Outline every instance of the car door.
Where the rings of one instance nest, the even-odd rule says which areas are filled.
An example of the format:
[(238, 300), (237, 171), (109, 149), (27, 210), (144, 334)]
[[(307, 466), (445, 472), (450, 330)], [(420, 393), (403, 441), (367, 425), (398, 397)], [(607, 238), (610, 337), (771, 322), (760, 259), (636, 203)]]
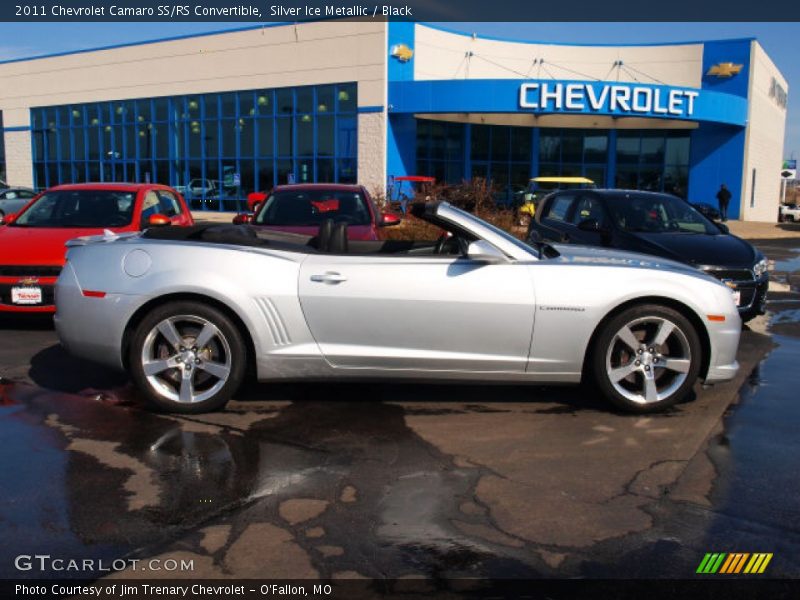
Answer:
[(502, 371), (523, 372), (528, 359), (535, 307), (533, 285), (526, 265), (512, 262), (490, 263), (454, 256), (383, 256), (323, 255), (309, 255), (300, 268), (299, 295), (303, 311), (311, 332), (328, 362), (338, 368), (382, 368), (386, 369)]
[(159, 198), (160, 213), (170, 218), (172, 225), (184, 225), (188, 224), (188, 219), (182, 208), (177, 196), (168, 190), (158, 189), (155, 192)]
[[(577, 193), (573, 204), (568, 212), (565, 227), (570, 243), (594, 246), (600, 246), (607, 245), (609, 238), (609, 221), (601, 199), (597, 196), (588, 192)], [(585, 230), (578, 227), (582, 222), (592, 220), (599, 226), (597, 230)]]
[(574, 228), (569, 221), (573, 204), (576, 199), (576, 192), (562, 192), (554, 195), (546, 200), (546, 204), (543, 208), (541, 216), (537, 219), (538, 223), (536, 228), (544, 240), (556, 242), (566, 242), (570, 241), (571, 234), (574, 233)]

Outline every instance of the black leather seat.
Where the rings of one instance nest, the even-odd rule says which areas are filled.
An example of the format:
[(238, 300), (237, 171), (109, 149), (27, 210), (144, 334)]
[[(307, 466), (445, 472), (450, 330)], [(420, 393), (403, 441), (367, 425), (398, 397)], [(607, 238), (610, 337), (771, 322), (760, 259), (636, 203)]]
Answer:
[(326, 219), (321, 224), (316, 238), (313, 242), (314, 247), (320, 252), (329, 252), (331, 238), (334, 227), (334, 221), (331, 219)]
[(330, 238), (330, 245), (327, 252), (334, 254), (344, 254), (348, 253), (348, 244), (347, 223), (338, 223), (333, 226), (333, 231)]

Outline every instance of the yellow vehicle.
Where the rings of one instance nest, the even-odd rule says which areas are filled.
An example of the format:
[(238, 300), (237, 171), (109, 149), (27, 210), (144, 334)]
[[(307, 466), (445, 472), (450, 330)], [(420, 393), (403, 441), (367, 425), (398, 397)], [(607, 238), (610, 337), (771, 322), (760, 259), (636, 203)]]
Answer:
[(596, 187), (593, 181), (585, 177), (545, 176), (530, 179), (528, 187), (523, 196), (523, 201), (518, 210), (518, 223), (523, 226), (527, 226), (534, 215), (537, 201), (553, 191), (567, 189), (583, 189)]

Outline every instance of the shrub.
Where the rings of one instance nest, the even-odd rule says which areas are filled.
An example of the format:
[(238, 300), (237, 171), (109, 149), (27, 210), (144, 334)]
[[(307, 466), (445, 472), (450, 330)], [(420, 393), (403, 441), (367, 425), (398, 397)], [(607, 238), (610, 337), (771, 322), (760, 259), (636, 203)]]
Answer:
[[(413, 203), (435, 200), (444, 200), (454, 206), (472, 213), (519, 238), (524, 240), (528, 231), (516, 225), (515, 210), (506, 208), (498, 208), (495, 199), (495, 187), (483, 178), (474, 178), (457, 184), (437, 184), (430, 186), (424, 186), (425, 190), (417, 190)], [(409, 209), (401, 224), (383, 230), (383, 235), (386, 239), (405, 240), (435, 240), (444, 232), (409, 213), (412, 202), (408, 204)], [(399, 211), (399, 205), (392, 207)]]

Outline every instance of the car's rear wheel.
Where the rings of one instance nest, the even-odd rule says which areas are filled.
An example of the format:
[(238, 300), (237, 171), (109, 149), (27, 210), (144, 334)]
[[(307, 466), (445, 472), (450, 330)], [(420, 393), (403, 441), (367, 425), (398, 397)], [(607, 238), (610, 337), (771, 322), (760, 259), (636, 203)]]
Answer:
[(676, 310), (664, 306), (647, 304), (628, 308), (605, 323), (592, 348), (591, 367), (595, 381), (606, 398), (618, 407), (630, 412), (647, 413), (663, 410), (681, 400), (690, 391), (700, 372), (702, 357), (702, 349), (698, 333), (690, 321)]
[(222, 409), (241, 384), (245, 373), (246, 351), (240, 331), (225, 314), (215, 308), (196, 302), (171, 302), (156, 308), (147, 315), (135, 329), (129, 352), (130, 371), (134, 382), (151, 403), (166, 411), (189, 414), (207, 412)]

